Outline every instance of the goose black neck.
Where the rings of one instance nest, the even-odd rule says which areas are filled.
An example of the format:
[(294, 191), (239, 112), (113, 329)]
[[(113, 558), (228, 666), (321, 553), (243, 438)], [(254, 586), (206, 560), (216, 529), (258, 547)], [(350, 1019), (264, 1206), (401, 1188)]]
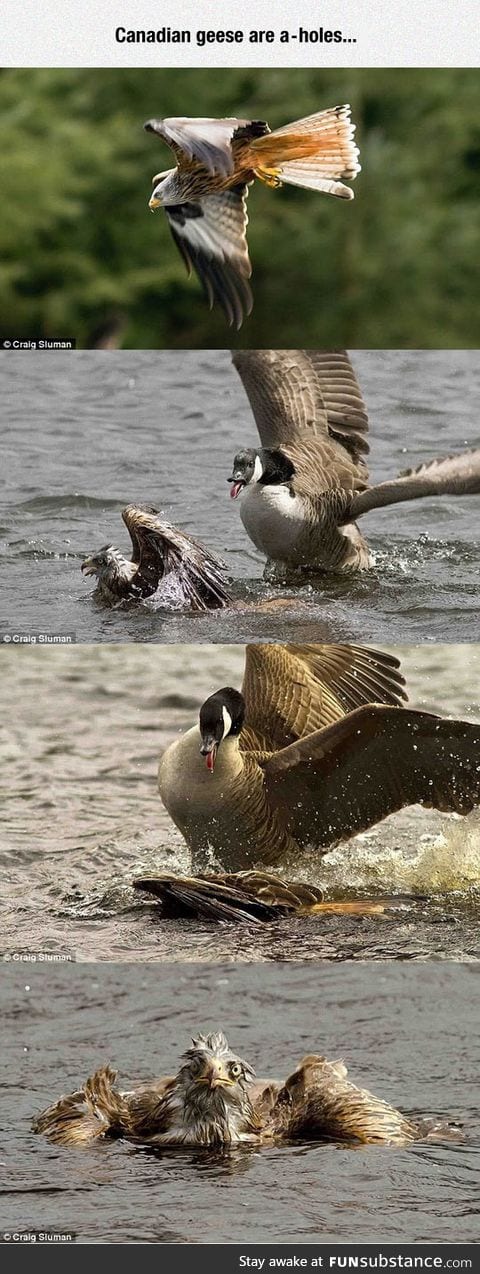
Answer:
[[(224, 687), (213, 694), (205, 701), (200, 710), (200, 729), (203, 737), (211, 737), (219, 741), (224, 736), (226, 720), (230, 722), (227, 734), (235, 736), (240, 734), (245, 719), (245, 702), (241, 693), (231, 687)], [(225, 717), (224, 708), (229, 717)]]
[(293, 464), (289, 458), (279, 449), (262, 449), (259, 453), (263, 468), (262, 476), (257, 481), (262, 485), (275, 485), (284, 484), (290, 482), (296, 472)]

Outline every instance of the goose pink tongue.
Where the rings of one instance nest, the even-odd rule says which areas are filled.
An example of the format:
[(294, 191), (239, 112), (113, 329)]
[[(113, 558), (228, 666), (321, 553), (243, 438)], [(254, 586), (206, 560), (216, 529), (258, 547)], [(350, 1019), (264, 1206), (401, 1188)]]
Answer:
[(241, 480), (233, 483), (231, 488), (230, 495), (233, 499), (237, 498), (242, 490), (244, 484)]
[(217, 750), (215, 746), (211, 752), (207, 753), (206, 760), (207, 769), (213, 773), (215, 765), (216, 755)]

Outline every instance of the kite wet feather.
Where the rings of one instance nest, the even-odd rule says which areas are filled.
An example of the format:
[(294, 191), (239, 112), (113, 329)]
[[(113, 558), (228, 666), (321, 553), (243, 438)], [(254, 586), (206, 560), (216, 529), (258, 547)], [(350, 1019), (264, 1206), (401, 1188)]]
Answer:
[(84, 1145), (108, 1137), (124, 1137), (133, 1142), (154, 1146), (201, 1147), (228, 1147), (242, 1143), (254, 1146), (271, 1145), (286, 1141), (311, 1139), (352, 1144), (377, 1144), (403, 1146), (430, 1134), (448, 1135), (450, 1128), (410, 1119), (381, 1098), (349, 1081), (345, 1062), (313, 1054), (306, 1055), (285, 1081), (256, 1079), (252, 1065), (234, 1053), (222, 1031), (194, 1037), (174, 1077), (164, 1077), (126, 1091), (115, 1086), (116, 1072), (105, 1066), (96, 1071), (77, 1092), (62, 1097), (37, 1117), (32, 1128), (58, 1144)]
[(154, 596), (164, 580), (168, 579), (175, 584), (179, 600), (190, 609), (200, 611), (222, 608), (231, 600), (224, 563), (190, 536), (174, 527), (151, 506), (131, 506), (123, 509), (122, 516), (131, 538), (133, 551), (130, 561), (111, 544), (83, 560), (81, 568), (84, 575), (95, 575), (98, 581), (94, 596), (106, 605), (141, 602)]

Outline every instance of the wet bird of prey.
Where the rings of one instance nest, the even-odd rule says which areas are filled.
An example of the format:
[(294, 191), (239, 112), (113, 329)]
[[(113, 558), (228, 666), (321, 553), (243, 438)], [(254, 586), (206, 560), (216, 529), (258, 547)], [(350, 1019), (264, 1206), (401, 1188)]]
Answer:
[(122, 512), (122, 518), (129, 532), (132, 543), (133, 552), (131, 561), (110, 544), (84, 559), (81, 568), (83, 575), (96, 575), (97, 585), (93, 597), (109, 606), (139, 602), (154, 596), (162, 585), (172, 585), (176, 604), (187, 606), (194, 611), (223, 608), (232, 600), (227, 580), (227, 568), (222, 561), (190, 536), (171, 525), (154, 507), (129, 505)]
[(132, 883), (137, 890), (154, 896), (160, 904), (162, 919), (199, 918), (215, 921), (231, 921), (258, 925), (292, 916), (322, 916), (326, 914), (342, 916), (374, 916), (394, 912), (411, 900), (411, 895), (399, 894), (386, 897), (378, 896), (345, 901), (325, 901), (323, 890), (305, 881), (292, 881), (264, 870), (248, 870), (226, 873), (207, 873), (186, 877), (164, 872), (151, 877), (135, 878)]
[(311, 1139), (356, 1144), (403, 1145), (439, 1130), (419, 1120), (411, 1120), (382, 1099), (350, 1082), (345, 1062), (312, 1054), (305, 1056), (287, 1080), (256, 1080), (252, 1066), (232, 1051), (223, 1032), (195, 1036), (182, 1059), (177, 1075), (164, 1077), (126, 1091), (115, 1086), (117, 1074), (108, 1065), (97, 1070), (78, 1091), (62, 1097), (34, 1120), (33, 1132), (44, 1134), (55, 1144), (83, 1146), (108, 1137), (123, 1137), (133, 1142), (154, 1146), (201, 1147), (228, 1147), (240, 1144), (260, 1146), (286, 1141)]
[(147, 131), (157, 134), (174, 152), (176, 167), (157, 174), (153, 179), (154, 189), (148, 205), (151, 209), (164, 208), (174, 240), (190, 272), (194, 268), (203, 286), (210, 308), (216, 303), (220, 304), (229, 324), (239, 329), (245, 316), (251, 312), (253, 300), (249, 282), (251, 270), (246, 234), (248, 221), (246, 202), (250, 186), (256, 178), (273, 187), (287, 183), (350, 200), (354, 193), (342, 181), (353, 180), (360, 170), (349, 105), (322, 111), (271, 132), (266, 121), (238, 119), (181, 118), (151, 119), (144, 126)]
[(480, 494), (480, 449), (428, 461), (385, 482), (370, 486), (366, 458), (368, 451), (368, 414), (358, 382), (347, 352), (253, 350), (235, 352), (232, 358), (247, 394), (260, 435), (261, 447), (241, 449), (235, 456), (230, 477), (232, 499), (240, 498), (240, 516), (251, 541), (271, 561), (293, 570), (317, 572), (346, 572), (367, 570), (374, 562), (356, 520), (371, 510), (429, 496), (463, 496)]
[[(257, 645), (247, 646), (242, 692), (227, 686), (216, 691), (201, 706), (198, 723), (169, 745), (159, 760), (158, 785), (162, 802), (191, 849), (193, 871), (201, 877), (180, 878), (172, 890), (172, 875), (138, 878), (136, 888), (177, 901), (179, 914), (189, 912), (226, 918), (237, 907), (249, 911), (248, 897), (267, 904), (288, 895), (294, 911), (296, 888), (300, 906), (320, 901), (310, 890), (310, 900), (297, 886), (276, 880), (266, 872), (286, 860), (298, 862), (304, 849), (313, 847), (321, 856), (337, 844), (377, 824), (390, 814), (413, 803), (466, 816), (480, 800), (480, 724), (447, 719), (401, 706), (406, 696), (397, 658), (379, 651), (344, 645)], [(239, 874), (247, 870), (245, 883)]]

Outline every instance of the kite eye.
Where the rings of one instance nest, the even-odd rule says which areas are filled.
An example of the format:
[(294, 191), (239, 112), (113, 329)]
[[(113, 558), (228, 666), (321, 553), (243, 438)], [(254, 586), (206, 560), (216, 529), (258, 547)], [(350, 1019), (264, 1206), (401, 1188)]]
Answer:
[(243, 1069), (240, 1063), (236, 1062), (232, 1062), (230, 1066), (230, 1074), (232, 1078), (236, 1079), (240, 1078), (243, 1072)]

